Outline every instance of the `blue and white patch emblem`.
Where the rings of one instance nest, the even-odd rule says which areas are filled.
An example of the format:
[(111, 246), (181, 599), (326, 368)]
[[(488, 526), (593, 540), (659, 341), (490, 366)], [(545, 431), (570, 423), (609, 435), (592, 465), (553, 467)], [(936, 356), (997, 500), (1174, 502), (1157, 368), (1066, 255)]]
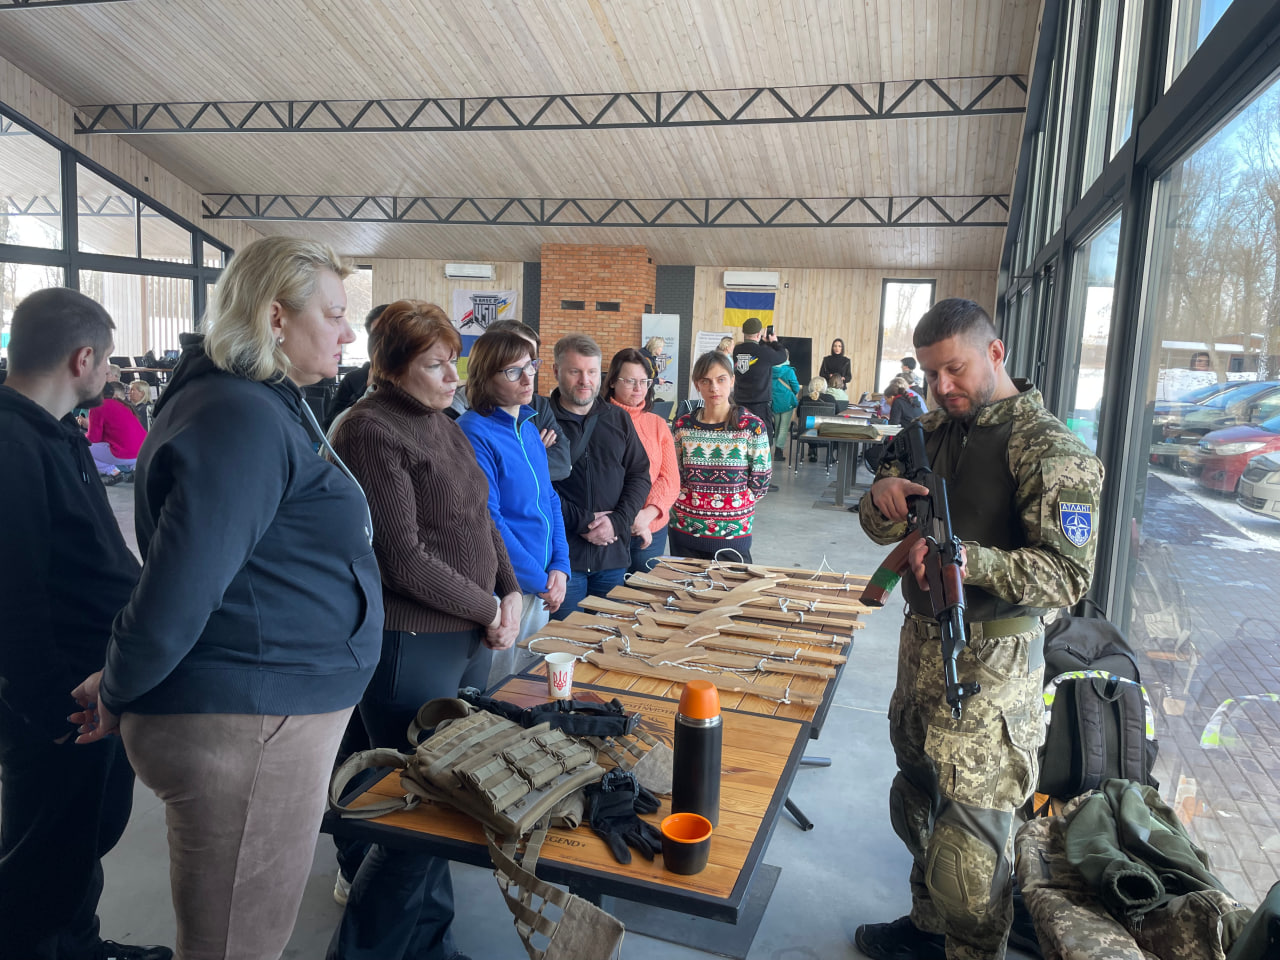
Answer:
[(1092, 504), (1059, 502), (1060, 524), (1063, 533), (1070, 542), (1078, 547), (1082, 547), (1090, 540), (1092, 533)]

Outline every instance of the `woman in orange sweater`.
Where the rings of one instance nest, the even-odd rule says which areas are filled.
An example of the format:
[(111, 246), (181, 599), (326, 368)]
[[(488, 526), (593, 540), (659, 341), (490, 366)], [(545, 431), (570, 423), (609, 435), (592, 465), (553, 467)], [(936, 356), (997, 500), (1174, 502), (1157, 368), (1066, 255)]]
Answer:
[(651, 487), (644, 506), (637, 514), (632, 527), (631, 562), (628, 572), (647, 571), (653, 559), (666, 552), (669, 511), (679, 492), (679, 477), (674, 444), (667, 422), (651, 411), (654, 403), (654, 379), (640, 350), (627, 347), (614, 355), (605, 384), (605, 396), (628, 413), (648, 457)]

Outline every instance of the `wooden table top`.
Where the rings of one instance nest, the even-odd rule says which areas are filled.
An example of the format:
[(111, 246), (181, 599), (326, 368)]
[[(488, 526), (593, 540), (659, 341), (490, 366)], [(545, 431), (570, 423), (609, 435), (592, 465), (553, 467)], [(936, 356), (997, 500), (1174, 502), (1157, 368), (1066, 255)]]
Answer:
[[(574, 831), (552, 829), (543, 846), (536, 873), (550, 882), (567, 884), (571, 891), (592, 899), (607, 895), (733, 923), (778, 819), (809, 735), (807, 722), (724, 710), (720, 823), (713, 835), (708, 868), (694, 876), (680, 876), (664, 870), (660, 854), (652, 863), (635, 853), (629, 865), (618, 864), (605, 844), (585, 824)], [(424, 804), (413, 810), (393, 813), (373, 820), (341, 820), (330, 812), (322, 829), (393, 845), (419, 844), (429, 851), (459, 861), (489, 866), (488, 853), (481, 824), (464, 814), (436, 804)], [(629, 692), (593, 691), (574, 681), (576, 699), (607, 701), (617, 695), (627, 710), (642, 713), (642, 728), (671, 745), (677, 702)], [(492, 692), (495, 697), (524, 706), (548, 701), (545, 680), (513, 676)], [(353, 805), (369, 802), (376, 796), (403, 796), (398, 777), (388, 775)], [(672, 811), (667, 798), (658, 812), (643, 818), (656, 825)]]

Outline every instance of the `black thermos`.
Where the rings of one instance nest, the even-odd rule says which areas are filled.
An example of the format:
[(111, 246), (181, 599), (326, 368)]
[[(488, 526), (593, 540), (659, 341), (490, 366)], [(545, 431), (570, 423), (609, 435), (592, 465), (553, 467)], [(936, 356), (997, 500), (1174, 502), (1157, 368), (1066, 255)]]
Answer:
[(692, 812), (707, 818), (714, 826), (718, 826), (723, 729), (717, 688), (710, 681), (692, 680), (687, 683), (682, 693), (675, 722), (671, 812)]

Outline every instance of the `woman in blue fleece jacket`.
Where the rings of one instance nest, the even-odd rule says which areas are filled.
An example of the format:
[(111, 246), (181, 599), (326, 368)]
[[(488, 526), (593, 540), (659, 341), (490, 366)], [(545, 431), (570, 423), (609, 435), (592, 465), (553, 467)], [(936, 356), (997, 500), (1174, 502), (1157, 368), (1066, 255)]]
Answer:
[[(475, 449), (477, 461), (489, 480), (489, 510), (505, 544), (524, 598), (520, 639), (540, 629), (563, 600), (570, 567), (560, 502), (549, 477), (546, 449), (533, 422), (535, 411), (530, 405), (538, 365), (526, 340), (513, 332), (505, 331), (483, 334), (473, 345), (468, 361), (468, 399), (471, 407), (457, 422)], [(498, 661), (497, 651), (491, 677), (505, 675), (514, 663), (514, 653)]]

